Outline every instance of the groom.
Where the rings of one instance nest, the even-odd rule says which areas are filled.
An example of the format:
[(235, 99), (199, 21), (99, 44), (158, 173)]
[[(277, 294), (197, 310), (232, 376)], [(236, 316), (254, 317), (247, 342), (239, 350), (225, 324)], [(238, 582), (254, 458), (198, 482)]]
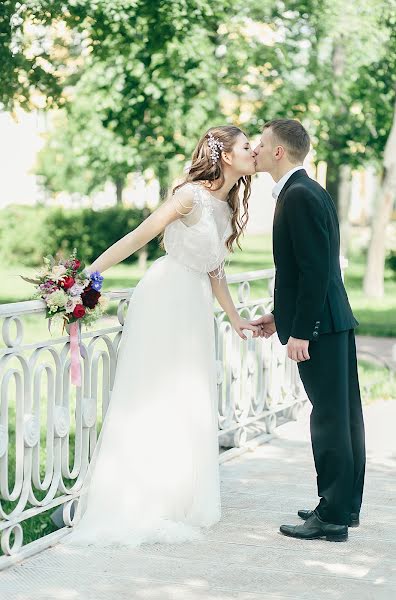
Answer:
[(299, 526), (282, 525), (279, 531), (288, 536), (303, 539), (324, 538), (329, 541), (342, 541), (348, 539), (348, 526), (358, 526), (363, 489), (365, 466), (364, 427), (358, 377), (354, 329), (358, 324), (352, 313), (340, 271), (340, 244), (338, 219), (334, 204), (326, 190), (308, 176), (302, 165), (310, 147), (310, 138), (303, 126), (297, 120), (277, 119), (266, 124), (258, 146), (255, 150), (257, 172), (269, 172), (276, 184), (272, 192), (276, 202), (273, 227), (273, 251), (276, 270), (273, 312), (253, 322), (260, 326), (260, 336), (268, 337), (276, 331), (282, 344), (286, 345), (289, 358), (297, 362), (299, 373), (312, 406), (310, 423), (312, 445), (317, 477), (319, 503), (314, 510), (299, 510), (298, 514), (305, 522)]

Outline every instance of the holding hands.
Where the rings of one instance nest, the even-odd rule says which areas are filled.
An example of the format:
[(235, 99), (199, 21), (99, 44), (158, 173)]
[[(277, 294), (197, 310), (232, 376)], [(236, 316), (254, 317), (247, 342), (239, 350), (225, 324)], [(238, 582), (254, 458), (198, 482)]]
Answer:
[(263, 316), (254, 321), (250, 322), (257, 327), (257, 330), (253, 337), (263, 337), (268, 338), (276, 332), (276, 328), (273, 314), (271, 313)]
[[(296, 362), (302, 362), (310, 359), (308, 348), (309, 348), (309, 340), (298, 339), (290, 336), (287, 345), (287, 352), (290, 359)], [(276, 327), (274, 317), (272, 313), (260, 317), (256, 320), (250, 323), (258, 328), (252, 337), (263, 337), (268, 338), (276, 332)]]
[(237, 314), (234, 318), (230, 320), (231, 324), (233, 328), (236, 332), (243, 340), (247, 340), (247, 336), (244, 334), (244, 330), (248, 330), (253, 332), (253, 337), (258, 337), (259, 333), (258, 332), (258, 328), (253, 324), (247, 320), (241, 317)]

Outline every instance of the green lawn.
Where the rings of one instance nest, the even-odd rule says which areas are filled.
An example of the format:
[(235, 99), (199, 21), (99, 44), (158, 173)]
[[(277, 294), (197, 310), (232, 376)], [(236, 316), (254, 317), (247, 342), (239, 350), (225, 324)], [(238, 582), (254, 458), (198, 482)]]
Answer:
[(362, 254), (355, 253), (349, 257), (349, 265), (345, 272), (345, 283), (354, 313), (360, 324), (356, 331), (362, 335), (385, 336), (396, 337), (396, 280), (393, 276), (392, 272), (388, 269), (385, 274), (385, 297), (379, 300), (374, 300), (366, 297), (362, 289), (363, 278), (365, 266), (365, 258)]
[(359, 374), (359, 380), (363, 404), (369, 404), (379, 399), (386, 400), (396, 400), (396, 374), (384, 367), (368, 362), (365, 360), (359, 360), (358, 366)]

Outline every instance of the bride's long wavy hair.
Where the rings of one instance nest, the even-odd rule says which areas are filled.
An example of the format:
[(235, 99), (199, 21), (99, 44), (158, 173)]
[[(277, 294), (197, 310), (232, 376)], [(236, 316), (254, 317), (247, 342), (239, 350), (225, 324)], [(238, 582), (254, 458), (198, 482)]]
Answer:
[[(192, 158), (191, 165), (184, 180), (173, 189), (173, 193), (178, 189), (187, 183), (202, 181), (210, 190), (214, 191), (220, 189), (224, 183), (225, 179), (224, 174), (224, 167), (221, 155), (213, 165), (211, 154), (211, 150), (208, 144), (209, 140), (209, 134), (211, 133), (215, 139), (222, 143), (224, 152), (231, 152), (238, 136), (244, 132), (236, 126), (221, 126), (210, 128), (202, 137), (199, 141), (193, 153)], [(228, 195), (227, 202), (231, 208), (232, 212), (231, 224), (232, 226), (232, 233), (226, 241), (226, 245), (229, 251), (232, 252), (234, 241), (240, 249), (239, 237), (243, 234), (248, 220), (248, 202), (251, 192), (251, 176), (247, 175), (239, 178), (237, 182), (231, 189)], [(243, 186), (243, 194), (242, 203), (240, 200), (239, 192)]]

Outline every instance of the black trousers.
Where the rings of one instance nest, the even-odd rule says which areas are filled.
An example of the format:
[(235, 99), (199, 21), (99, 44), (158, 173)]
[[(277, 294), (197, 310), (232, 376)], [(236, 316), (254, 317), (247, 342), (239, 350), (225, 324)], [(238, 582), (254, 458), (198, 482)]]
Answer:
[(354, 329), (335, 333), (321, 334), (318, 340), (309, 343), (310, 360), (298, 363), (299, 373), (312, 406), (310, 422), (312, 446), (317, 476), (317, 485), (320, 502), (316, 509), (320, 517), (325, 521), (336, 524), (348, 524), (351, 512), (359, 513), (362, 501), (365, 469), (365, 435), (357, 367), (356, 349)]

